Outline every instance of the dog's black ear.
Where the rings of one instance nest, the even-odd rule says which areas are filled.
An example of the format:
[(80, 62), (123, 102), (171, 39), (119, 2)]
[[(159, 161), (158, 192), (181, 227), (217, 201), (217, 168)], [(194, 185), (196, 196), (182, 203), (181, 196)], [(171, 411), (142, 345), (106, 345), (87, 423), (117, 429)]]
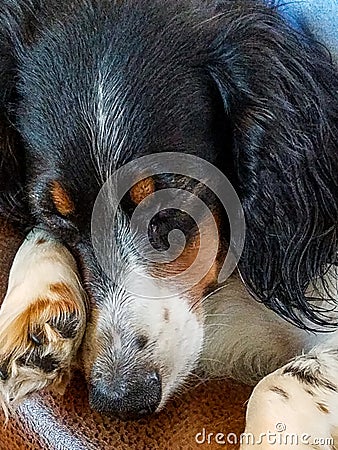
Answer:
[[(338, 75), (327, 53), (319, 44), (312, 43), (299, 33), (292, 30), (276, 13), (253, 2), (238, 2), (229, 9), (230, 2), (224, 2), (224, 9), (210, 21), (213, 30), (218, 26), (217, 36), (211, 45), (208, 69), (222, 97), (226, 112), (232, 123), (233, 157), (236, 175), (236, 188), (240, 196), (245, 213), (247, 229), (245, 248), (238, 268), (249, 289), (269, 307), (285, 318), (303, 327), (307, 320), (318, 325), (326, 324), (329, 320), (319, 301), (308, 301), (304, 294), (311, 280), (323, 278), (330, 264), (337, 264), (338, 230)], [(322, 296), (331, 298), (327, 288)]]

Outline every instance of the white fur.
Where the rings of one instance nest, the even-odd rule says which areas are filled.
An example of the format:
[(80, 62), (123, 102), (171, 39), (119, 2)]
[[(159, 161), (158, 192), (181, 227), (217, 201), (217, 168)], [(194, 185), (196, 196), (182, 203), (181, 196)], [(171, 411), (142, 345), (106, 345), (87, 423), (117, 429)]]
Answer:
[[(261, 434), (275, 429), (276, 425), (282, 423), (287, 427), (284, 433), (307, 434), (311, 436), (313, 448), (329, 449), (329, 440), (338, 434), (338, 330), (330, 335), (323, 333), (314, 334), (300, 330), (282, 320), (274, 313), (252, 299), (237, 276), (233, 275), (221, 289), (203, 301), (199, 308), (192, 308), (188, 295), (177, 295), (161, 280), (149, 277), (144, 268), (138, 266), (134, 245), (130, 242), (122, 248), (127, 249), (126, 254), (116, 253), (114, 261), (121, 270), (110, 290), (102, 287), (103, 301), (99, 309), (95, 329), (98, 351), (92, 362), (94, 367), (91, 381), (95, 383), (95, 377), (120, 363), (132, 374), (134, 369), (145, 363), (154, 365), (160, 371), (163, 394), (159, 410), (196, 367), (209, 377), (233, 377), (248, 382), (254, 382), (265, 376), (256, 387), (248, 404), (246, 432), (257, 440), (250, 444), (243, 442), (242, 447), (255, 446), (262, 448), (271, 448), (270, 443), (259, 439)], [(75, 263), (66, 249), (42, 232), (36, 231), (29, 235), (19, 250), (12, 266), (6, 298), (0, 312), (0, 329), (5, 328), (5, 324), (14, 314), (18, 314), (41, 295), (45, 295), (50, 284), (60, 281), (65, 282), (78, 292), (79, 308), (83, 307), (82, 290), (78, 282)], [(39, 377), (34, 371), (34, 382), (25, 393), (41, 388), (53, 380)], [(141, 333), (148, 337), (150, 343), (141, 351), (135, 350), (135, 336)], [(331, 268), (327, 275), (331, 282), (331, 291), (338, 299), (338, 290), (336, 284), (336, 268)], [(295, 375), (296, 370), (311, 376), (308, 383)], [(47, 239), (46, 244), (36, 245), (39, 238)], [(123, 243), (133, 238), (127, 231)], [(309, 287), (309, 295), (314, 294), (313, 287)], [(2, 396), (5, 391), (6, 381), (2, 386)], [(279, 448), (276, 443), (271, 446)]]
[[(96, 339), (105, 340), (106, 344), (102, 346), (97, 359), (94, 363), (98, 373), (112, 369), (120, 362), (127, 367), (126, 371), (132, 376), (133, 371), (142, 363), (153, 364), (159, 371), (162, 381), (162, 399), (159, 410), (170, 396), (196, 367), (203, 344), (203, 327), (200, 320), (190, 309), (188, 299), (174, 294), (166, 286), (148, 276), (140, 268), (137, 276), (133, 271), (125, 278), (123, 282), (106, 294), (106, 298), (99, 310)], [(134, 338), (138, 333), (148, 337), (149, 345), (141, 352), (135, 351)], [(96, 377), (94, 369), (92, 376)], [(169, 317), (166, 322), (165, 316)]]
[[(52, 240), (48, 234), (39, 230), (33, 230), (26, 238), (17, 252), (13, 262), (9, 276), (6, 295), (1, 307), (0, 324), (0, 329), (5, 322), (10, 319), (12, 315), (24, 310), (38, 297), (44, 296), (50, 285), (61, 281), (65, 281), (73, 286), (77, 292), (79, 285), (77, 274), (76, 263), (65, 247), (56, 241)], [(46, 240), (44, 244), (36, 245), (40, 239)]]
[[(253, 447), (262, 449), (291, 448), (312, 448), (326, 450), (331, 450), (338, 445), (338, 330), (330, 334), (313, 336), (315, 346), (307, 352), (295, 358), (285, 366), (280, 368), (263, 379), (255, 388), (248, 404), (245, 433), (250, 435), (254, 438), (250, 443), (244, 442), (241, 448), (245, 449)], [(330, 294), (338, 300), (337, 277), (337, 267), (332, 266), (328, 272), (326, 282), (330, 284)], [(266, 436), (267, 431), (276, 431), (277, 426), (277, 442), (273, 439), (269, 441)], [(278, 430), (279, 424), (283, 425), (283, 431)], [(283, 390), (284, 394), (280, 395), (277, 390)], [(295, 436), (292, 446), (290, 439)], [(313, 287), (308, 291), (313, 293)], [(260, 435), (265, 438), (259, 439)], [(336, 310), (331, 313), (336, 314)], [(321, 289), (320, 285), (317, 289)]]
[[(156, 344), (154, 351), (154, 357), (163, 369), (161, 374), (162, 378), (162, 399), (159, 409), (161, 409), (169, 397), (196, 367), (203, 344), (204, 330), (201, 322), (189, 306), (188, 298), (172, 294), (168, 288), (160, 284), (160, 282), (149, 278), (147, 283), (143, 282), (144, 295), (134, 299), (135, 316), (139, 325), (150, 337)], [(168, 322), (164, 321), (165, 309), (169, 317)]]
[[(62, 389), (61, 385), (69, 376), (69, 370), (81, 342), (84, 331), (86, 313), (85, 308), (85, 295), (78, 278), (75, 261), (65, 247), (40, 230), (34, 230), (26, 238), (17, 252), (10, 272), (7, 292), (0, 310), (0, 358), (1, 370), (5, 364), (10, 377), (5, 380), (0, 381), (0, 401), (7, 415), (9, 409), (29, 394), (52, 384)], [(58, 308), (58, 304), (63, 302), (55, 291), (50, 291), (50, 287), (59, 283), (67, 287), (72, 296), (69, 301), (74, 303), (74, 310), (78, 310), (78, 329), (77, 336), (73, 339), (64, 339), (46, 322), (48, 315), (48, 305), (40, 314), (43, 320), (34, 313), (32, 318), (27, 314), (28, 308), (41, 299), (47, 299), (50, 304), (55, 306), (56, 315), (48, 318), (52, 318), (64, 313), (62, 307)], [(45, 334), (44, 342), (40, 349), (41, 356), (56, 355), (60, 361), (60, 370), (46, 373), (34, 366), (21, 364), (20, 358), (34, 352), (34, 345), (30, 341), (29, 334), (36, 324)], [(17, 321), (25, 324), (23, 329), (15, 329)], [(11, 349), (11, 354), (3, 354), (4, 349)]]
[(205, 372), (213, 376), (234, 378), (250, 384), (258, 381), (264, 376), (280, 366), (293, 357), (304, 351), (308, 351), (317, 341), (318, 337), (297, 328), (279, 318), (275, 313), (256, 301), (250, 296), (239, 278), (234, 274), (219, 291), (209, 297), (205, 303), (205, 341), (200, 363)]

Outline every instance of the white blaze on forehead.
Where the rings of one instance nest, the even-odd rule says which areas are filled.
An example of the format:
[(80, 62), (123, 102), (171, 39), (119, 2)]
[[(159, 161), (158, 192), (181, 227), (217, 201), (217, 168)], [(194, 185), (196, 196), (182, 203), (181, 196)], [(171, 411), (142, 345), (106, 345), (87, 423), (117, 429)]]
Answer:
[(98, 153), (101, 150), (108, 151), (115, 147), (111, 154), (116, 166), (124, 141), (126, 138), (124, 131), (125, 121), (124, 108), (125, 96), (120, 92), (118, 75), (114, 74), (114, 79), (108, 79), (109, 75), (101, 71), (98, 73), (97, 92), (96, 114), (97, 124), (97, 142), (96, 142)]
[(121, 87), (121, 81), (118, 72), (111, 73), (101, 68), (98, 71), (92, 86), (92, 91), (84, 95), (81, 93), (79, 98), (80, 108), (82, 112), (82, 118), (85, 131), (91, 145), (91, 157), (100, 178), (104, 182), (118, 166), (124, 145), (127, 140), (127, 133), (128, 129), (125, 110), (126, 97), (126, 93)]

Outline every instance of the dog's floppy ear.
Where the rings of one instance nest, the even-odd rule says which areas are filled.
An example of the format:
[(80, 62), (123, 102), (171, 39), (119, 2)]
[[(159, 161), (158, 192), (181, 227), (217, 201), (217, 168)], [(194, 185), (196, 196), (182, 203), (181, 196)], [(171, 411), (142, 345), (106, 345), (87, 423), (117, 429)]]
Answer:
[(329, 263), (337, 263), (338, 235), (337, 229), (338, 219), (338, 75), (324, 49), (292, 30), (276, 13), (253, 2), (238, 2), (238, 6), (233, 6), (214, 18), (209, 26), (218, 27), (217, 37), (211, 46), (208, 70), (217, 86), (232, 124), (233, 158), (235, 166), (237, 188), (245, 212), (247, 228), (245, 248), (238, 268), (249, 289), (268, 306), (286, 319), (304, 327), (304, 316), (313, 323), (323, 326), (328, 320), (318, 301), (309, 302), (305, 296), (306, 287), (313, 278), (323, 278)]

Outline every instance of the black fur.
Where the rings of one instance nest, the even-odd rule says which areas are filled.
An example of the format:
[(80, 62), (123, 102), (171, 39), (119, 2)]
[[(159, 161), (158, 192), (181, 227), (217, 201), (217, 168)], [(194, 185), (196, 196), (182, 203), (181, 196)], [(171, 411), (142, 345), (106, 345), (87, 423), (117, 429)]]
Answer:
[[(0, 90), (1, 212), (23, 226), (38, 224), (57, 234), (92, 267), (94, 263), (89, 241), (91, 209), (102, 184), (109, 171), (141, 155), (161, 151), (186, 152), (199, 155), (221, 168), (233, 183), (242, 201), (247, 225), (247, 237), (239, 269), (248, 287), (256, 297), (285, 318), (305, 328), (305, 318), (319, 326), (330, 321), (316, 304), (307, 302), (304, 292), (309, 281), (324, 276), (327, 264), (337, 262), (338, 184), (337, 124), (338, 108), (338, 82), (337, 71), (324, 48), (291, 29), (275, 11), (254, 0), (202, 1), (147, 1), (75, 0), (60, 3), (53, 0), (3, 0), (0, 13)], [(92, 158), (93, 143), (101, 139), (95, 126), (97, 114), (92, 103), (100, 71), (104, 74), (105, 89), (112, 94), (107, 103), (110, 123), (117, 120), (116, 100), (123, 104), (123, 133), (125, 138), (116, 167), (110, 167), (114, 151), (118, 143), (107, 137), (109, 145), (99, 148), (99, 154)], [(76, 203), (76, 213), (67, 218), (61, 217), (51, 202), (50, 187), (53, 180), (61, 181)]]

